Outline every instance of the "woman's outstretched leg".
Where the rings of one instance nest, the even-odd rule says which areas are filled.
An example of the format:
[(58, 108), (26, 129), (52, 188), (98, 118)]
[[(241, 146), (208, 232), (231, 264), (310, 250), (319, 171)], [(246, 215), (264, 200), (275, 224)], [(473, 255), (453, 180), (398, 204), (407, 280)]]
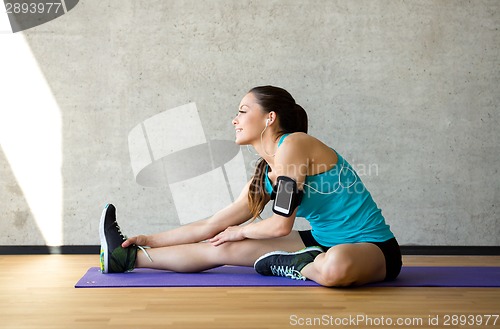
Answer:
[(134, 245), (124, 248), (122, 245), (124, 238), (116, 221), (115, 209), (113, 205), (108, 205), (103, 212), (100, 224), (101, 253), (100, 258), (102, 273), (116, 273), (129, 271), (136, 267), (144, 267), (182, 272), (196, 272), (223, 265), (242, 265), (251, 266), (255, 260), (263, 254), (273, 250), (294, 251), (305, 247), (298, 232), (293, 231), (287, 236), (273, 239), (257, 240), (248, 239), (234, 242), (227, 242), (217, 247), (208, 242), (201, 242), (182, 244), (172, 246), (147, 249)]
[(227, 242), (218, 246), (214, 246), (208, 242), (204, 242), (159, 248), (146, 249), (151, 259), (151, 261), (145, 253), (138, 251), (135, 267), (141, 268), (141, 267), (167, 270), (179, 272), (197, 272), (223, 265), (252, 266), (257, 259), (264, 254), (274, 250), (295, 251), (305, 247), (297, 231), (293, 231), (287, 236), (274, 239), (258, 240), (252, 240), (248, 239), (234, 242)]

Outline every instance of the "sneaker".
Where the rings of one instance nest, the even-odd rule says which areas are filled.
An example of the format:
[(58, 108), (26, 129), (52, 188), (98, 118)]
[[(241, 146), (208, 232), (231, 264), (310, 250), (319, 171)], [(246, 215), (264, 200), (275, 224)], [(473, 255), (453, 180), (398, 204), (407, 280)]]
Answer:
[(279, 276), (286, 277), (297, 280), (307, 280), (300, 272), (306, 265), (314, 261), (314, 260), (319, 254), (323, 253), (323, 249), (315, 246), (313, 247), (308, 247), (296, 252), (274, 251), (261, 256), (254, 264), (254, 268), (259, 274), (269, 276)]
[(99, 230), (101, 244), (100, 261), (101, 273), (121, 273), (133, 270), (135, 264), (137, 252), (137, 246), (132, 246), (125, 248), (121, 247), (121, 244), (127, 239), (121, 232), (120, 228), (116, 220), (116, 208), (111, 204), (107, 204), (102, 213)]

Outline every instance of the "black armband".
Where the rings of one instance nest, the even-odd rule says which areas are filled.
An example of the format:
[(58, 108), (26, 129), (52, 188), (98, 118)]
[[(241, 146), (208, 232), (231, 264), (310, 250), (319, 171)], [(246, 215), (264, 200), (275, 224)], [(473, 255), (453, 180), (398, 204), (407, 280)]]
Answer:
[(303, 195), (303, 191), (299, 191), (295, 180), (289, 177), (285, 176), (279, 176), (277, 179), (277, 183), (274, 187), (270, 198), (274, 201), (272, 208), (273, 212), (281, 216), (290, 217), (295, 210), (300, 204), (302, 200)]

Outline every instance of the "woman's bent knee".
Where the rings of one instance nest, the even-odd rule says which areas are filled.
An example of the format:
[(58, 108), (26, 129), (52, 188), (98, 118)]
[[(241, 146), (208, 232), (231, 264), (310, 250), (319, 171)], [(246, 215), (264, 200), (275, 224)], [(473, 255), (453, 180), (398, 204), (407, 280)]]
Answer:
[(320, 273), (318, 283), (330, 287), (342, 287), (367, 283), (382, 280), (385, 275), (385, 261), (382, 253), (377, 247), (365, 244), (347, 245), (340, 245), (330, 248), (323, 259), (318, 259), (318, 269)]
[(331, 250), (326, 254), (321, 267), (321, 278), (319, 283), (325, 286), (332, 287), (339, 286), (347, 286), (351, 285), (355, 281), (353, 278), (353, 261), (351, 257), (344, 253), (340, 250)]

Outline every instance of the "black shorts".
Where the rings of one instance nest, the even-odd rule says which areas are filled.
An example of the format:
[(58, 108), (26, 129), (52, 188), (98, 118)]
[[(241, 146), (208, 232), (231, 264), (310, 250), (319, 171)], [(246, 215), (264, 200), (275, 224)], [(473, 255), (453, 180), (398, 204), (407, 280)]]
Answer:
[[(386, 266), (386, 276), (384, 281), (390, 281), (395, 279), (399, 274), (401, 270), (402, 264), (402, 258), (400, 248), (397, 239), (393, 238), (383, 242), (366, 242), (368, 243), (372, 243), (379, 247), (383, 253), (385, 258)], [(302, 240), (306, 247), (313, 246), (319, 246), (325, 250), (325, 252), (330, 248), (322, 245), (317, 242), (312, 235), (310, 229), (305, 231), (299, 231), (300, 236)]]

